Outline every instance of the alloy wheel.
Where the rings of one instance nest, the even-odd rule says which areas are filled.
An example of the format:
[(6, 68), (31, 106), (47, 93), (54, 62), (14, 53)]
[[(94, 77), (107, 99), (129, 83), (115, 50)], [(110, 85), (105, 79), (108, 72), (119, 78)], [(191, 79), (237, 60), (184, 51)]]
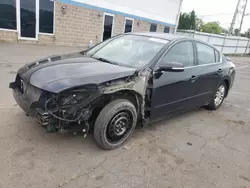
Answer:
[(221, 85), (218, 89), (215, 96), (214, 102), (216, 106), (219, 106), (222, 102), (224, 98), (225, 94), (225, 92), (226, 90), (224, 85)]

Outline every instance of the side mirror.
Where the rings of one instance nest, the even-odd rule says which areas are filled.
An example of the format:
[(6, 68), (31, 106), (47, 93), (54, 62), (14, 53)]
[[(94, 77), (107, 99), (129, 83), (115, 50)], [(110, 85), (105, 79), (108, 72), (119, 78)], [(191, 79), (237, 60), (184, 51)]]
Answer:
[(184, 70), (184, 65), (182, 63), (172, 62), (173, 63), (168, 63), (159, 65), (158, 69), (156, 70), (159, 72), (183, 72)]

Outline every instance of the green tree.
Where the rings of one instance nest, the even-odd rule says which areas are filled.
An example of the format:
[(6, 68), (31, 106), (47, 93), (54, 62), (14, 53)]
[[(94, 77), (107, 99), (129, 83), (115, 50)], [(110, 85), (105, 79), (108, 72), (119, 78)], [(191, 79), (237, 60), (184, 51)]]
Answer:
[(221, 34), (223, 31), (222, 27), (221, 27), (219, 22), (209, 22), (205, 23), (205, 24), (201, 26), (202, 31), (208, 33)]
[(204, 25), (204, 21), (201, 19), (197, 17), (196, 18), (196, 27), (195, 27), (197, 31), (202, 31), (202, 26)]
[(191, 29), (194, 30), (196, 29), (196, 15), (194, 9), (192, 12), (191, 10), (190, 17), (190, 21)]
[(250, 38), (250, 29), (248, 29), (245, 33), (241, 34), (242, 37), (246, 37)]
[(229, 29), (225, 28), (222, 28), (222, 33), (227, 34), (229, 33)]
[(239, 29), (235, 28), (237, 29), (234, 29), (234, 35), (237, 36), (239, 35)]
[(180, 16), (179, 22), (178, 29), (188, 29), (188, 28), (189, 22), (188, 24), (189, 20), (188, 15), (187, 13), (181, 13)]
[(194, 9), (192, 12), (188, 13), (181, 13), (180, 16), (178, 29), (184, 29), (189, 30), (187, 29), (192, 29), (194, 30), (196, 26), (196, 15)]
[(193, 30), (194, 30), (202, 32), (219, 34), (223, 33), (227, 33), (226, 29), (224, 29), (221, 27), (219, 22), (210, 22), (204, 23), (204, 21), (198, 17), (196, 15), (194, 10), (189, 13), (181, 13), (179, 21), (179, 24), (178, 29)]

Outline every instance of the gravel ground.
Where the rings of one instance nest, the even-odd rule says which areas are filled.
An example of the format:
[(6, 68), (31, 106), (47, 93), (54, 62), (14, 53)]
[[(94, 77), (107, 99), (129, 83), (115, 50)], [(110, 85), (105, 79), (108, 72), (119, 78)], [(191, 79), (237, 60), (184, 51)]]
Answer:
[(0, 108), (1, 116), (0, 125), (1, 129), (0, 134), (0, 187), (36, 188), (55, 187), (82, 188), (86, 187), (93, 188), (130, 188), (134, 187), (139, 188), (216, 188), (245, 188), (250, 187), (250, 87), (250, 57), (232, 57), (237, 67), (237, 74), (234, 86), (221, 108), (217, 111), (207, 111), (203, 109), (195, 110), (135, 131), (132, 137), (124, 147), (113, 151), (103, 151), (96, 146), (91, 135), (84, 139), (81, 135), (75, 136), (57, 133), (49, 134), (33, 120), (25, 115), (12, 98), (11, 91), (8, 87), (8, 83), (14, 80), (17, 69), (25, 63), (49, 55), (76, 51), (80, 48), (42, 46), (19, 44), (6, 44), (0, 43)]

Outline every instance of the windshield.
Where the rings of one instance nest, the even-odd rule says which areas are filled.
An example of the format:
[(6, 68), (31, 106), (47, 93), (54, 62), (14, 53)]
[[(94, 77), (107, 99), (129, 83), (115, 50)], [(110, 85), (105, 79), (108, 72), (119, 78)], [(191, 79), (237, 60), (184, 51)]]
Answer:
[(103, 59), (107, 62), (110, 61), (123, 66), (127, 66), (131, 67), (138, 68), (142, 67), (148, 64), (164, 45), (169, 42), (167, 40), (149, 37), (132, 35), (126, 35), (119, 37), (110, 41), (106, 41), (98, 45), (87, 52), (87, 55), (97, 59)]

